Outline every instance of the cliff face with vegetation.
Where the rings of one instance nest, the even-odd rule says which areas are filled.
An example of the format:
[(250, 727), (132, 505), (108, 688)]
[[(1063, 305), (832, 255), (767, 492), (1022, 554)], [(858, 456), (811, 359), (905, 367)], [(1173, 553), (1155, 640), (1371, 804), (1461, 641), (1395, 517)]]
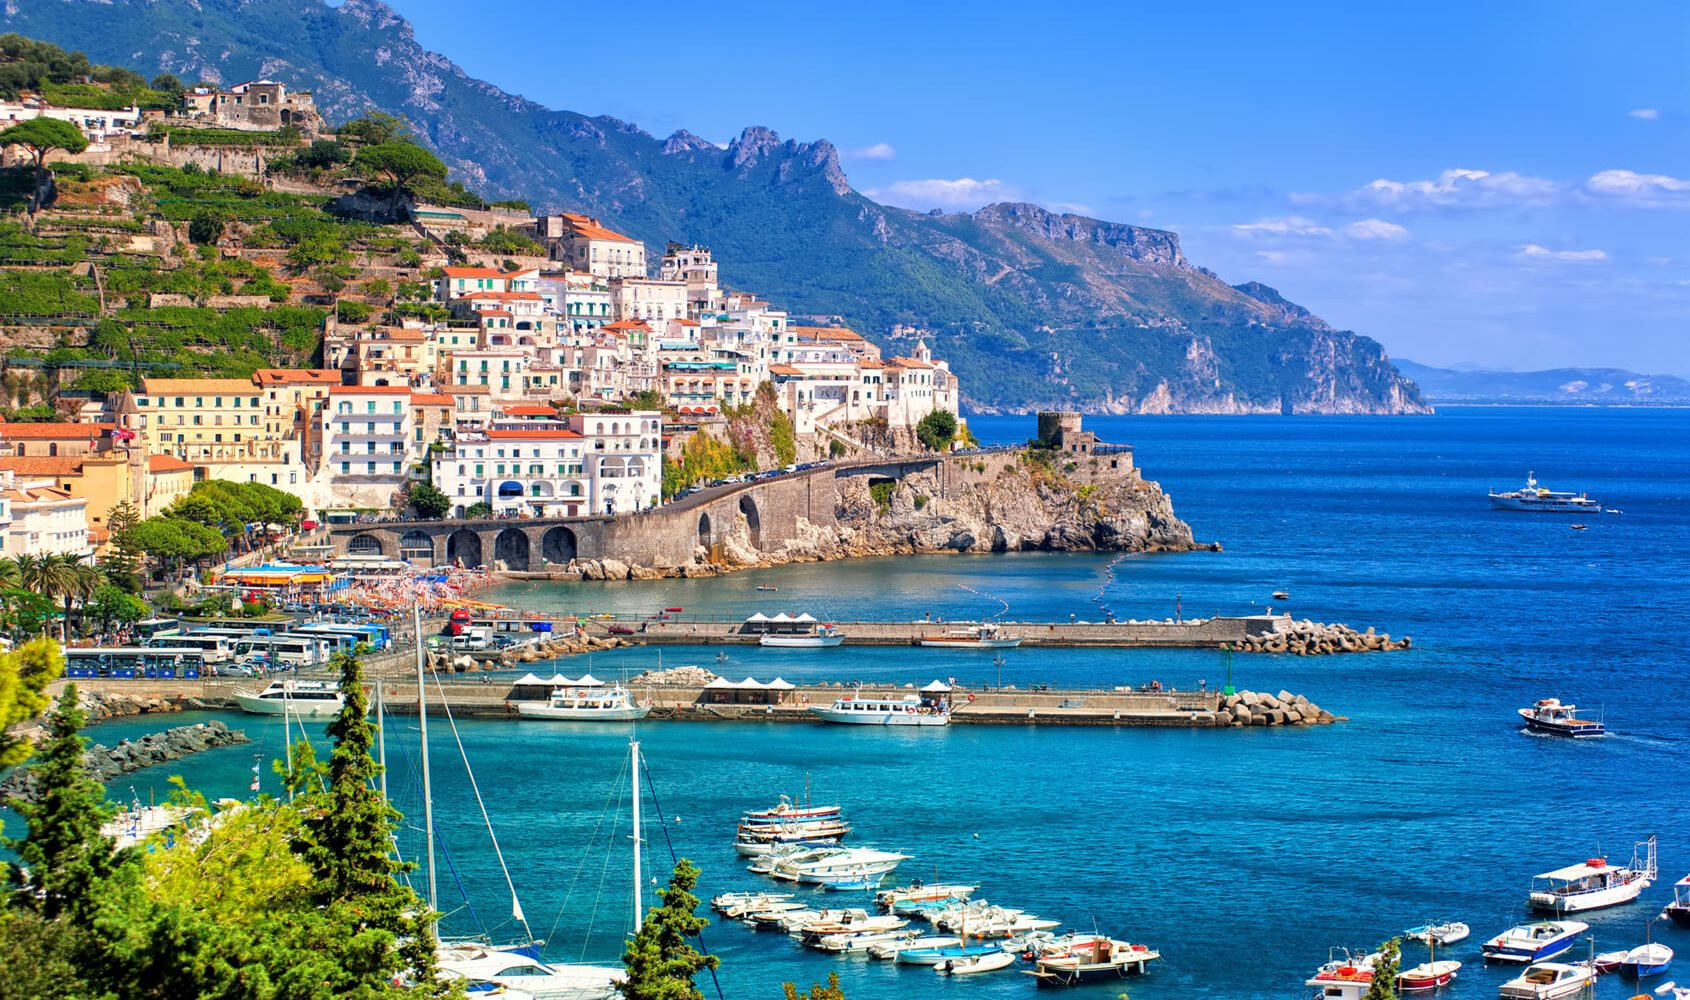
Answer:
[(406, 20), (375, 0), (132, 0), (17, 0), (0, 12), (4, 27), (89, 52), (96, 60), (224, 82), (267, 76), (310, 90), (333, 123), (376, 107), (408, 118), (462, 180), (491, 197), (526, 197), (538, 207), (587, 211), (659, 248), (669, 239), (704, 242), (716, 249), (727, 284), (757, 290), (799, 314), (839, 316), (895, 352), (909, 349), (891, 333), (896, 325), (925, 329), (936, 354), (951, 360), (971, 405), (983, 410), (1024, 411), (1055, 406), (1099, 412), (1424, 412), (1417, 388), (1394, 368), (1377, 341), (1329, 326), (1263, 285), (1230, 285), (1185, 259), (1175, 234), (1010, 203), (963, 214), (927, 214), (881, 205), (852, 189), (831, 143), (784, 141), (768, 128), (748, 127), (724, 149), (684, 131), (660, 139), (625, 121), (552, 110), (470, 77), (445, 57), (419, 47)]

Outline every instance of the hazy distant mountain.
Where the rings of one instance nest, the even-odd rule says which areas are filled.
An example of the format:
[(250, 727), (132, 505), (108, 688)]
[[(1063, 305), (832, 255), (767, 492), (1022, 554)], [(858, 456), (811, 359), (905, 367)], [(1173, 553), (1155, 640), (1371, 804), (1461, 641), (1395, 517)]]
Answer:
[(1690, 380), (1670, 375), (1646, 375), (1620, 369), (1604, 368), (1567, 368), (1530, 372), (1491, 371), (1464, 366), (1460, 369), (1431, 367), (1397, 358), (1396, 367), (1420, 386), (1423, 396), (1432, 403), (1549, 403), (1611, 405), (1690, 404)]
[[(993, 205), (969, 214), (920, 213), (878, 204), (851, 189), (831, 143), (783, 141), (768, 128), (746, 128), (725, 150), (683, 130), (661, 140), (624, 121), (552, 110), (468, 76), (446, 57), (418, 47), (407, 21), (372, 0), (47, 0), (9, 0), (0, 11), (3, 27), (86, 52), (97, 61), (226, 82), (269, 76), (312, 91), (330, 121), (341, 121), (374, 106), (408, 118), (465, 182), (491, 197), (526, 197), (538, 207), (586, 211), (660, 249), (666, 239), (704, 242), (717, 250), (725, 283), (763, 293), (796, 314), (839, 316), (896, 352), (914, 346), (889, 339), (897, 324), (932, 330), (934, 351), (952, 361), (975, 408), (1009, 410), (1056, 406), (1115, 412), (1425, 412), (1417, 387), (1394, 368), (1376, 340), (1333, 328), (1257, 282), (1231, 286), (1183, 257), (1176, 234), (1014, 204)], [(512, 31), (494, 9), (465, 10), (466, 30)], [(511, 58), (568, 59), (513, 34)], [(618, 39), (570, 39), (568, 44), (622, 44)]]

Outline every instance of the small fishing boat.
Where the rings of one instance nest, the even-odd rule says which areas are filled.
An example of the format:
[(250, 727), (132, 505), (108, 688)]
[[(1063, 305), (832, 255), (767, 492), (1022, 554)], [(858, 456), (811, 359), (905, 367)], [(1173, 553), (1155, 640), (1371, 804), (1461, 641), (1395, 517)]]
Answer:
[(288, 679), (274, 681), (259, 693), (237, 690), (232, 694), (238, 706), (247, 713), (266, 715), (324, 716), (337, 714), (346, 703), (336, 680), (304, 680)]
[(1562, 953), (1571, 947), (1577, 937), (1589, 929), (1589, 925), (1579, 921), (1540, 921), (1512, 927), (1484, 943), (1480, 949), (1487, 960), (1525, 963), (1542, 961)]
[(778, 587), (770, 585), (757, 585), (755, 589), (762, 592), (774, 592), (778, 590)]
[(1404, 993), (1432, 991), (1448, 985), (1456, 976), (1462, 965), (1460, 961), (1438, 960), (1424, 963), (1401, 971), (1398, 976), (1397, 990)]
[(1123, 978), (1130, 974), (1145, 974), (1148, 962), (1160, 959), (1159, 953), (1147, 946), (1109, 938), (1103, 935), (1082, 935), (1070, 935), (1058, 950), (1046, 947), (1034, 960), (1035, 970), (1027, 974), (1035, 976), (1040, 985), (1054, 985), (1069, 986), (1096, 979)]
[(1325, 1000), (1362, 1000), (1371, 988), (1377, 955), (1351, 952), (1343, 947), (1329, 950), (1329, 960), (1317, 970), (1311, 978), (1305, 981), (1305, 985), (1313, 988), (1311, 996)]
[(1466, 923), (1457, 921), (1446, 921), (1441, 923), (1423, 925), (1408, 929), (1404, 933), (1405, 937), (1441, 947), (1460, 942), (1470, 936), (1470, 928)]
[(1623, 950), (1596, 954), (1591, 961), (1596, 971), (1600, 974), (1610, 974), (1618, 971), (1620, 967), (1624, 962), (1628, 952)]
[(1285, 601), (1290, 599), (1290, 595), (1287, 591), (1279, 590), (1273, 592), (1271, 596), (1274, 600)]
[(1580, 523), (1574, 523), (1569, 526), (1571, 530), (1578, 531), (1582, 531), (1587, 530), (1587, 525)]
[(930, 648), (973, 649), (996, 649), (1017, 647), (1024, 641), (1023, 636), (1004, 634), (996, 623), (986, 623), (965, 628), (948, 630), (938, 634), (924, 634), (915, 641), (918, 646)]
[(1518, 714), (1526, 720), (1526, 729), (1531, 732), (1575, 738), (1591, 738), (1607, 735), (1603, 721), (1578, 718), (1576, 705), (1564, 705), (1556, 698), (1538, 700), (1532, 707), (1518, 709)]
[(1014, 955), (1005, 951), (982, 954), (967, 958), (949, 959), (935, 966), (934, 970), (937, 974), (955, 976), (983, 973), (1003, 969), (1013, 964), (1016, 960)]
[(718, 912), (727, 915), (752, 909), (756, 909), (768, 904), (785, 903), (793, 899), (793, 893), (757, 892), (734, 892), (719, 894), (711, 899), (711, 905)]
[(764, 647), (779, 648), (829, 648), (839, 646), (846, 637), (830, 624), (817, 625), (813, 631), (802, 633), (764, 633), (759, 638), (759, 645)]
[(979, 887), (971, 885), (937, 883), (928, 884), (916, 881), (905, 886), (882, 890), (876, 894), (876, 902), (884, 909), (896, 911), (901, 907), (919, 903), (923, 907), (933, 904), (944, 904), (968, 899)]
[(904, 951), (924, 951), (936, 949), (956, 947), (962, 943), (957, 937), (927, 935), (929, 936), (910, 937), (902, 940), (884, 942), (872, 945), (867, 949), (870, 956), (877, 959), (886, 960), (896, 959)]
[(1639, 979), (1664, 973), (1671, 965), (1675, 952), (1669, 947), (1660, 943), (1650, 942), (1632, 949), (1627, 952), (1620, 965), (1622, 975)]
[(949, 707), (943, 699), (924, 699), (915, 695), (896, 697), (864, 697), (859, 693), (839, 698), (829, 706), (812, 705), (809, 710), (813, 715), (825, 722), (862, 725), (907, 726), (944, 726), (950, 723)]
[(1674, 900), (1664, 908), (1663, 914), (1679, 926), (1690, 928), (1690, 876), (1686, 876), (1674, 884)]
[(1655, 879), (1657, 874), (1656, 837), (1652, 836), (1634, 846), (1634, 856), (1629, 866), (1617, 867), (1608, 864), (1605, 858), (1593, 857), (1582, 863), (1536, 876), (1527, 904), (1533, 911), (1561, 915), (1608, 907), (1634, 901)]
[(1583, 964), (1540, 963), (1532, 965), (1520, 976), (1502, 985), (1498, 995), (1505, 1000), (1554, 1000), (1580, 993), (1590, 985), (1596, 976), (1594, 970)]

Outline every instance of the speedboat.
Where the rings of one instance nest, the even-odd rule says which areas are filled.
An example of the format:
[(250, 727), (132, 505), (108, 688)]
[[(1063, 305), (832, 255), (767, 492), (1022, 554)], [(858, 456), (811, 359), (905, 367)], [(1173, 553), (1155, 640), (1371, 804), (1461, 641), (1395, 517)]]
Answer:
[(1632, 949), (1627, 952), (1620, 965), (1621, 974), (1634, 978), (1643, 978), (1664, 973), (1671, 965), (1674, 955), (1673, 950), (1664, 944), (1651, 942)]
[(1398, 974), (1397, 987), (1399, 992), (1424, 992), (1438, 989), (1448, 985), (1456, 976), (1462, 965), (1460, 961), (1446, 960), (1434, 960), (1405, 969)]
[(927, 700), (914, 695), (898, 697), (864, 697), (859, 694), (839, 698), (829, 706), (811, 705), (809, 711), (825, 722), (862, 725), (907, 726), (944, 726), (950, 723), (949, 707), (941, 700)]
[(933, 971), (942, 975), (958, 976), (989, 972), (1005, 968), (1013, 964), (1016, 960), (1014, 955), (1006, 951), (1000, 951), (995, 954), (989, 953), (958, 959), (949, 959), (935, 966)]
[(1588, 738), (1606, 736), (1605, 724), (1601, 721), (1577, 717), (1578, 709), (1573, 705), (1563, 705), (1557, 698), (1537, 700), (1532, 707), (1518, 709), (1518, 714), (1526, 720), (1526, 729), (1531, 732), (1575, 738)]
[(910, 939), (910, 933), (900, 929), (883, 930), (827, 935), (816, 938), (807, 939), (805, 943), (818, 950), (838, 953), (855, 952), (866, 952), (871, 946)]
[(812, 884), (857, 880), (889, 873), (910, 856), (899, 853), (862, 848), (840, 848), (775, 859), (767, 874), (780, 880)]
[(650, 704), (640, 705), (624, 687), (617, 685), (607, 689), (592, 687), (560, 687), (553, 690), (546, 702), (515, 702), (518, 717), (554, 720), (590, 721), (628, 721), (644, 719), (651, 709)]
[(1525, 963), (1542, 961), (1564, 952), (1571, 947), (1577, 937), (1589, 929), (1589, 925), (1579, 921), (1562, 920), (1535, 922), (1512, 927), (1484, 943), (1480, 949), (1487, 960)]
[(932, 904), (943, 904), (968, 899), (979, 887), (971, 885), (937, 883), (929, 885), (916, 881), (907, 886), (883, 890), (876, 894), (876, 901), (882, 908), (897, 911), (901, 907), (917, 904), (924, 906)]
[(922, 647), (960, 649), (997, 649), (1018, 647), (1023, 641), (1023, 636), (1004, 634), (996, 623), (986, 623), (967, 628), (946, 630), (942, 633), (921, 635), (915, 643)]
[(1674, 900), (1664, 908), (1663, 914), (1681, 927), (1690, 927), (1690, 876), (1686, 876), (1674, 884)]
[(1552, 491), (1539, 486), (1534, 474), (1529, 472), (1526, 484), (1521, 490), (1500, 492), (1493, 490), (1487, 495), (1494, 509), (1541, 512), (1573, 512), (1600, 513), (1602, 508), (1599, 502), (1582, 493)]
[(525, 991), (542, 1000), (610, 1000), (621, 996), (617, 986), (626, 975), (621, 968), (584, 965), (554, 965), (541, 962), (530, 955), (527, 949), (508, 949), (467, 945), (449, 945), (444, 943), (440, 946), (437, 964), (440, 969), (467, 979), (489, 981), (510, 989)]
[(1601, 857), (1593, 857), (1582, 863), (1535, 876), (1533, 889), (1528, 898), (1528, 905), (1533, 911), (1561, 915), (1608, 907), (1634, 901), (1656, 878), (1656, 839), (1652, 834), (1647, 840), (1635, 846), (1633, 859), (1628, 867), (1614, 867)]
[(871, 957), (884, 960), (895, 959), (904, 951), (922, 951), (960, 946), (961, 942), (958, 937), (928, 935), (880, 943), (870, 946), (867, 950)]
[(1002, 945), (989, 943), (959, 943), (953, 945), (903, 949), (896, 953), (896, 962), (904, 964), (935, 966), (945, 961), (971, 958), (986, 954), (1003, 953)]
[(1029, 974), (1036, 977), (1041, 985), (1072, 985), (1091, 980), (1107, 978), (1123, 978), (1130, 974), (1144, 974), (1150, 961), (1159, 960), (1160, 954), (1147, 946), (1114, 939), (1101, 935), (1071, 935), (1060, 951), (1046, 947), (1034, 961), (1036, 970)]
[(1404, 932), (1405, 937), (1441, 947), (1460, 942), (1470, 936), (1470, 928), (1466, 923), (1457, 921), (1447, 921), (1442, 923), (1423, 925), (1409, 929)]
[(234, 700), (243, 711), (253, 714), (269, 715), (324, 716), (337, 714), (346, 702), (336, 680), (275, 680), (259, 693), (237, 690), (233, 694)]
[(1499, 996), (1505, 1000), (1553, 1000), (1583, 992), (1595, 978), (1595, 971), (1583, 964), (1539, 963), (1532, 965), (1519, 976), (1499, 987)]

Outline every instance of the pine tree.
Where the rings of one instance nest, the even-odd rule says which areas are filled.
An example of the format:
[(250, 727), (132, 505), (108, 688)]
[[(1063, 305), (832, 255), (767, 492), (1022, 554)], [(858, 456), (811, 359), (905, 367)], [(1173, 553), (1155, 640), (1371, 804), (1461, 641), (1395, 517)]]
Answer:
[(432, 921), (436, 918), (396, 876), (413, 867), (391, 858), (391, 833), (400, 816), (375, 786), (380, 770), (373, 756), (374, 727), (367, 717), (368, 704), (358, 657), (342, 653), (336, 657), (345, 704), (327, 731), (335, 742), (327, 765), (328, 787), (301, 800), (306, 815), (299, 850), (314, 876), (313, 900), (346, 929), (335, 958), (345, 978), (334, 985), (337, 993), (377, 991), (405, 966), (412, 981), (431, 990), (439, 985), (434, 973)]
[(1394, 937), (1381, 945), (1379, 957), (1375, 960), (1370, 985), (1364, 1000), (1399, 1000), (1396, 988), (1399, 968), (1400, 950), (1400, 939)]
[(108, 527), (112, 547), (99, 563), (110, 581), (130, 593), (139, 593), (142, 588), (141, 570), (142, 564), (141, 550), (135, 543), (134, 530), (139, 521), (138, 513), (133, 502), (125, 501), (114, 506), (109, 514)]
[(650, 910), (626, 949), (623, 960), (628, 975), (617, 987), (627, 1000), (703, 1000), (703, 993), (692, 980), (699, 971), (718, 968), (719, 961), (715, 955), (702, 955), (689, 943), (710, 921), (694, 915), (700, 901), (690, 892), (696, 885), (700, 871), (684, 857), (677, 862), (667, 889), (659, 890), (661, 905)]
[(795, 984), (791, 982), (783, 983), (784, 1000), (847, 1000), (840, 985), (837, 972), (829, 972), (826, 985), (812, 984), (807, 994), (800, 994)]
[(63, 915), (84, 925), (95, 910), (95, 888), (129, 858), (129, 852), (114, 852), (113, 842), (99, 829), (111, 813), (103, 786), (83, 771), (86, 741), (79, 734), (85, 718), (78, 706), (76, 685), (67, 686), (45, 723), (49, 736), (31, 770), (38, 783), (38, 797), (33, 803), (17, 799), (10, 803), (26, 820), (27, 836), (4, 842), (19, 858), (9, 867), (17, 905), (39, 911), (49, 921)]

